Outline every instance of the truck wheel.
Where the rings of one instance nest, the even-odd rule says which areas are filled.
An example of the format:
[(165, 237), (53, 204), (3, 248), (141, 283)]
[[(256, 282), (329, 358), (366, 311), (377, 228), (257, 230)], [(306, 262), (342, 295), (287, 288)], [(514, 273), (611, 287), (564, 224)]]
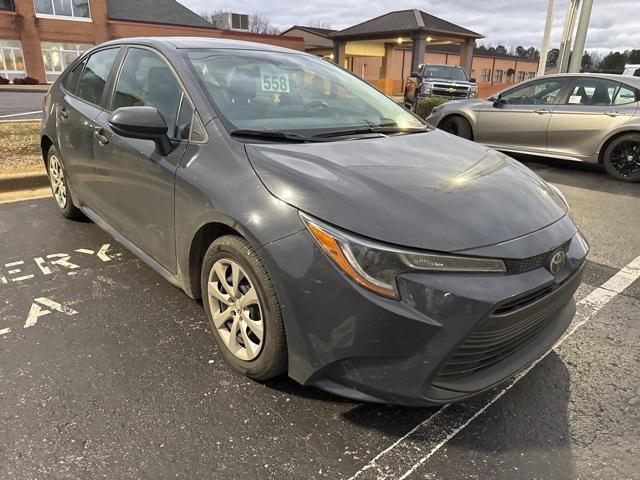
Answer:
[(473, 138), (472, 129), (470, 123), (464, 118), (460, 116), (455, 115), (446, 118), (440, 125), (440, 128), (445, 131), (452, 134), (468, 140), (472, 140)]

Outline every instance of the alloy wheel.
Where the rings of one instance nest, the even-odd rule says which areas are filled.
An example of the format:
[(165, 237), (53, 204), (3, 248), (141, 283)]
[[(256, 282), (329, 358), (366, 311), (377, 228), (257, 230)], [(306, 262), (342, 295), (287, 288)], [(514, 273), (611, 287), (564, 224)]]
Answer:
[(625, 177), (634, 176), (640, 173), (640, 143), (632, 140), (621, 142), (611, 153), (610, 162), (619, 174)]
[(67, 204), (67, 189), (62, 165), (59, 159), (56, 155), (51, 155), (49, 159), (49, 177), (53, 193), (57, 203), (63, 210)]
[(256, 358), (261, 352), (264, 341), (264, 320), (256, 289), (246, 273), (239, 264), (230, 259), (224, 258), (216, 261), (210, 271), (207, 284), (208, 298), (213, 323), (224, 343), (231, 353), (241, 360), (250, 361)]

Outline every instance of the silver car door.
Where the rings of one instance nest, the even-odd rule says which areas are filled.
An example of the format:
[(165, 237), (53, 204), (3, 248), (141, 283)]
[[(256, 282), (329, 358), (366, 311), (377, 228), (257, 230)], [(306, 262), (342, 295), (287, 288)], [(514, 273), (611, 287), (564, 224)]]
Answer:
[(549, 154), (587, 159), (595, 154), (599, 146), (610, 132), (622, 126), (629, 121), (636, 112), (638, 106), (635, 89), (615, 81), (602, 78), (585, 76), (574, 79), (568, 93), (552, 114), (548, 129), (548, 148)]
[(566, 78), (558, 77), (552, 77), (544, 79), (534, 80), (517, 86), (501, 94), (494, 104), (487, 103), (485, 107), (480, 111), (476, 134), (476, 140), (496, 148), (545, 152), (547, 145), (546, 131), (552, 112), (566, 82)]

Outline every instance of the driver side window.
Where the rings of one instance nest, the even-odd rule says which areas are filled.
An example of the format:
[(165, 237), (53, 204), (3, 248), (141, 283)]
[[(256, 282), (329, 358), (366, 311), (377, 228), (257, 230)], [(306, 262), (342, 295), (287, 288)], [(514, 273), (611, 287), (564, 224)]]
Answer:
[(530, 82), (525, 85), (519, 86), (501, 95), (502, 102), (506, 104), (521, 105), (534, 105), (553, 104), (558, 97), (566, 80), (559, 78), (554, 78)]

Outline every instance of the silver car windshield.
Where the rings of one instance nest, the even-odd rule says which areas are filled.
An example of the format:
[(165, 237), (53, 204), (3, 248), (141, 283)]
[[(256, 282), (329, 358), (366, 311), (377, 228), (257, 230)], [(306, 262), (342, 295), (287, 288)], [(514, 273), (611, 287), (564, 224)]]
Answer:
[(294, 131), (305, 134), (331, 129), (370, 127), (424, 128), (425, 124), (389, 98), (361, 80), (321, 58), (300, 54), (263, 51), (221, 49), (189, 50), (186, 55), (209, 94), (219, 112), (234, 129), (268, 131)]

